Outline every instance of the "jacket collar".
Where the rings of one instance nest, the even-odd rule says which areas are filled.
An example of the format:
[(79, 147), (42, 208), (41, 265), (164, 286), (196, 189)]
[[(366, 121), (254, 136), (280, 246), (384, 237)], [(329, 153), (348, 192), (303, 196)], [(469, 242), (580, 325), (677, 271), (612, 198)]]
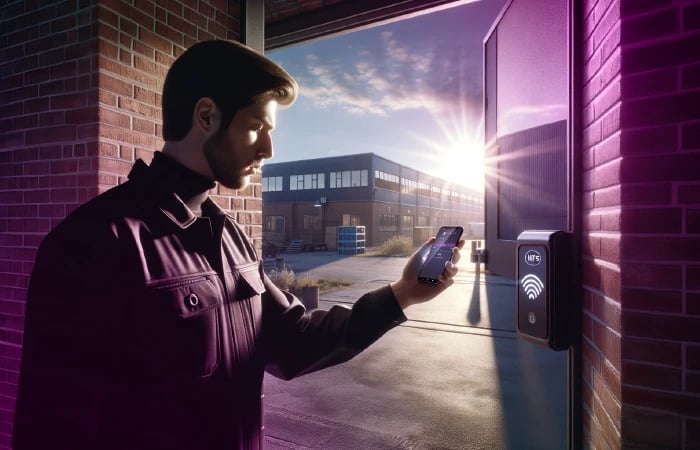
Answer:
[[(196, 222), (198, 218), (175, 191), (173, 186), (161, 179), (154, 173), (154, 169), (145, 163), (142, 159), (138, 159), (133, 166), (128, 176), (129, 180), (144, 186), (148, 196), (153, 200), (155, 205), (163, 214), (168, 220), (182, 229), (186, 229)], [(202, 206), (203, 213), (208, 217), (219, 216), (231, 216), (215, 203), (211, 198), (207, 198)]]

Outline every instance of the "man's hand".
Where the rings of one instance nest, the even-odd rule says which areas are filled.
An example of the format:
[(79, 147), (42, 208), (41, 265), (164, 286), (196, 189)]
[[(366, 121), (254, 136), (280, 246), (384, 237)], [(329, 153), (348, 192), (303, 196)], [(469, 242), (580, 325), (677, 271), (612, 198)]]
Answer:
[(453, 277), (457, 274), (458, 270), (456, 265), (460, 258), (460, 249), (465, 245), (465, 240), (460, 240), (454, 249), (451, 260), (446, 263), (444, 272), (439, 276), (439, 283), (435, 285), (418, 282), (418, 273), (424, 261), (435, 238), (432, 238), (421, 246), (411, 257), (405, 265), (400, 279), (391, 283), (391, 287), (396, 298), (402, 310), (413, 304), (425, 302), (435, 297), (449, 287), (453, 282)]

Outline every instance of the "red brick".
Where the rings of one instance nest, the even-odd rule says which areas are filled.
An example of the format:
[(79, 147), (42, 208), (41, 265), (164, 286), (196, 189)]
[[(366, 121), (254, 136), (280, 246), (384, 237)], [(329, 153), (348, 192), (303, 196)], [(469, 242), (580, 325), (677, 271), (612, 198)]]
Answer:
[(682, 312), (682, 294), (680, 290), (665, 290), (637, 288), (623, 288), (622, 295), (622, 303), (627, 308), (651, 312), (670, 313), (678, 313)]
[(177, 11), (170, 9), (168, 10), (173, 13), (177, 15), (182, 15), (189, 22), (197, 26), (201, 30), (206, 28), (208, 21), (206, 16), (194, 10), (187, 6), (185, 6), (183, 15)]
[(622, 420), (623, 438), (625, 444), (632, 448), (636, 448), (635, 444), (642, 448), (681, 448), (680, 441), (682, 434), (682, 419), (678, 416), (626, 406)]
[(104, 73), (100, 73), (99, 78), (99, 82), (100, 88), (116, 94), (131, 97), (133, 93), (133, 84), (129, 82), (115, 78), (111, 76)]
[(133, 124), (132, 129), (135, 131), (151, 135), (155, 135), (155, 123), (151, 121), (141, 119), (134, 117), (132, 122)]
[(601, 214), (584, 213), (584, 230), (601, 230)]
[(597, 144), (593, 149), (593, 156), (594, 160), (592, 166), (598, 166), (604, 163), (611, 161), (620, 157), (621, 153), (621, 141), (620, 134), (616, 133)]
[(612, 231), (616, 232), (620, 231), (621, 220), (621, 214), (617, 211), (606, 211), (606, 213), (601, 215), (601, 229), (604, 231)]
[(99, 172), (106, 174), (118, 174), (123, 175), (128, 174), (132, 166), (132, 162), (117, 159), (103, 158), (99, 158)]
[(690, 64), (692, 65), (685, 66), (681, 68), (681, 85), (682, 89), (691, 89), (700, 87), (700, 64)]
[(693, 315), (700, 315), (700, 292), (696, 293), (686, 292), (686, 313)]
[(119, 48), (116, 44), (118, 37), (118, 32), (116, 29), (109, 27), (104, 27), (101, 33), (100, 38), (98, 41), (98, 54), (100, 57), (112, 60), (117, 60), (119, 55)]
[(612, 422), (617, 430), (619, 429), (621, 418), (621, 410), (620, 399), (615, 396), (604, 381), (598, 374), (594, 373), (593, 380), (593, 388), (595, 396), (599, 399), (601, 405), (612, 420)]
[(655, 156), (631, 156), (623, 159), (622, 168), (620, 173), (623, 183), (642, 182), (685, 181), (697, 181), (697, 175), (696, 167), (700, 166), (700, 153), (677, 153)]
[(695, 122), (682, 125), (681, 129), (682, 137), (682, 144), (681, 146), (683, 150), (693, 150), (700, 149), (700, 122)]
[(631, 206), (654, 205), (667, 205), (671, 203), (672, 199), (672, 184), (669, 182), (645, 184), (626, 184), (622, 190), (621, 201), (623, 205)]
[(622, 214), (621, 229), (623, 233), (682, 233), (682, 209), (678, 208), (624, 208)]
[(685, 215), (685, 231), (688, 233), (700, 234), (700, 209), (687, 209)]
[(134, 41), (133, 46), (133, 50), (137, 53), (141, 54), (150, 59), (155, 59), (155, 51), (153, 47), (144, 44), (138, 41)]
[(50, 171), (52, 174), (56, 174), (73, 173), (77, 171), (78, 165), (77, 160), (73, 159), (62, 159), (64, 160), (54, 161), (51, 162)]
[[(660, 125), (696, 119), (700, 118), (700, 111), (698, 111), (697, 105), (700, 100), (700, 92), (687, 91), (679, 94), (651, 97), (640, 99), (629, 99), (623, 105), (620, 118), (621, 124), (625, 127), (636, 127)], [(700, 40), (698, 44), (700, 47)]]
[(44, 218), (60, 218), (65, 217), (66, 213), (65, 212), (65, 205), (58, 204), (60, 205), (38, 205), (38, 216)]
[(641, 387), (666, 390), (679, 391), (682, 389), (682, 374), (680, 368), (667, 367), (655, 365), (632, 362), (623, 362), (622, 372), (624, 385), (633, 385)]
[[(182, 33), (178, 30), (161, 22), (156, 22), (155, 26), (155, 30), (156, 34), (163, 36), (169, 43), (169, 45), (173, 45), (172, 44), (181, 46), (184, 45), (184, 37)], [(154, 47), (163, 51), (164, 47)]]
[(623, 388), (623, 395), (626, 405), (652, 408), (658, 411), (666, 411), (678, 415), (695, 416), (700, 409), (700, 396), (694, 395), (685, 395), (681, 393), (659, 391), (655, 390), (654, 391), (643, 388), (625, 385)]
[(588, 171), (584, 172), (583, 185), (584, 183), (583, 189), (587, 191), (611, 187), (620, 184), (620, 174), (621, 160), (614, 160), (612, 161)]
[(649, 338), (696, 342), (700, 341), (700, 336), (697, 332), (700, 327), (700, 317), (653, 314), (649, 313), (624, 310), (622, 318), (622, 324), (627, 336), (645, 337)]
[(26, 143), (29, 145), (58, 142), (67, 141), (73, 141), (76, 137), (76, 131), (74, 126), (70, 125), (59, 125), (61, 126), (46, 127), (31, 131), (27, 131), (26, 138)]
[(99, 122), (98, 113), (98, 109), (94, 106), (87, 106), (87, 107), (68, 110), (62, 113), (64, 115), (66, 124), (75, 124), (73, 125), (83, 124), (87, 122)]
[(675, 152), (679, 147), (677, 126), (674, 124), (650, 128), (641, 128), (623, 131), (621, 137), (621, 154), (627, 155), (634, 154), (646, 154)]
[(130, 116), (119, 112), (108, 109), (103, 107), (99, 109), (99, 116), (101, 124), (111, 125), (127, 129), (131, 127), (131, 121)]
[(700, 29), (700, 5), (695, 4), (687, 6), (683, 10), (683, 31), (689, 31), (696, 30)]
[(583, 338), (583, 357), (590, 362), (592, 368), (599, 372), (600, 372), (601, 368), (601, 355), (599, 351), (589, 343), (589, 341)]
[(51, 202), (56, 203), (62, 203), (77, 202), (77, 192), (76, 188), (72, 187), (73, 188), (56, 188), (50, 190), (50, 196)]
[(686, 284), (687, 289), (694, 290), (700, 290), (700, 265), (695, 265), (687, 264), (686, 267), (686, 280), (687, 286)]
[(678, 8), (666, 8), (668, 9), (658, 10), (651, 14), (647, 14), (630, 18), (622, 22), (622, 44), (637, 43), (649, 40), (656, 40), (677, 33), (680, 29), (680, 19), (679, 15), (680, 11)]
[(49, 112), (39, 113), (38, 126), (43, 127), (45, 126), (60, 125), (67, 123), (66, 120), (66, 116), (64, 111), (51, 111)]
[(680, 368), (683, 360), (682, 355), (682, 345), (676, 342), (661, 341), (643, 338), (626, 337), (622, 349), (622, 358), (626, 361), (631, 361), (648, 362), (658, 364), (663, 364)]
[(694, 33), (692, 34), (678, 35), (678, 37), (655, 42), (651, 44), (643, 46), (626, 46), (623, 50), (623, 72), (627, 73), (640, 72), (657, 68), (668, 67), (697, 62), (697, 56), (700, 52), (700, 34)]
[(8, 224), (7, 231), (13, 233), (13, 232), (20, 233), (33, 233), (40, 232), (45, 233), (50, 231), (50, 221), (45, 219), (35, 218), (20, 218), (18, 219), (12, 219), (8, 220)]
[(119, 108), (127, 110), (146, 117), (155, 120), (160, 120), (161, 116), (160, 108), (140, 102), (134, 100), (130, 98), (120, 97), (118, 100), (118, 104)]
[(612, 234), (608, 235), (600, 235), (600, 258), (608, 262), (615, 263), (619, 262), (621, 249), (621, 244), (619, 235)]
[(696, 261), (700, 260), (700, 237), (677, 237), (671, 236), (659, 237), (651, 236), (645, 237), (629, 236), (625, 236), (622, 251), (623, 257), (627, 259), (641, 261), (656, 261), (660, 262), (668, 260), (679, 260)]
[(700, 372), (686, 372), (686, 391), (693, 393), (700, 394)]
[(685, 359), (686, 363), (686, 368), (692, 370), (700, 370), (700, 345), (696, 345), (688, 344), (686, 348), (686, 355)]
[(50, 108), (53, 110), (67, 109), (71, 109), (83, 107), (88, 104), (88, 98), (87, 93), (70, 93), (72, 94), (57, 95), (50, 97)]
[(621, 364), (621, 339), (620, 335), (610, 328), (600, 323), (593, 321), (593, 337), (595, 346), (599, 349), (604, 357), (618, 370), (620, 370)]
[(681, 184), (678, 188), (678, 199), (679, 203), (684, 204), (700, 204), (700, 184)]

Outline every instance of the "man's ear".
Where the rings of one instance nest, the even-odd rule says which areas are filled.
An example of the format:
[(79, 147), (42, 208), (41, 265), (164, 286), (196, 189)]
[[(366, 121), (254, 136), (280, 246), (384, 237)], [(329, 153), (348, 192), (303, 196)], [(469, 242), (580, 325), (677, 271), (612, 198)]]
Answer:
[(193, 127), (198, 129), (207, 136), (211, 136), (218, 131), (220, 124), (220, 112), (215, 102), (210, 97), (202, 97), (196, 103), (193, 114)]

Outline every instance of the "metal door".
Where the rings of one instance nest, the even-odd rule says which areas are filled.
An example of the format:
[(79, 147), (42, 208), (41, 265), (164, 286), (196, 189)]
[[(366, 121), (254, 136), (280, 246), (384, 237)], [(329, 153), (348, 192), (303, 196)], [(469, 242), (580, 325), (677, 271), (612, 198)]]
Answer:
[(487, 268), (489, 272), (515, 279), (515, 242), (521, 231), (528, 229), (568, 229), (569, 203), (568, 161), (569, 149), (569, 82), (568, 13), (566, 1), (536, 0), (513, 0), (507, 4), (484, 41), (484, 105), (486, 152), (485, 237), (488, 256)]

